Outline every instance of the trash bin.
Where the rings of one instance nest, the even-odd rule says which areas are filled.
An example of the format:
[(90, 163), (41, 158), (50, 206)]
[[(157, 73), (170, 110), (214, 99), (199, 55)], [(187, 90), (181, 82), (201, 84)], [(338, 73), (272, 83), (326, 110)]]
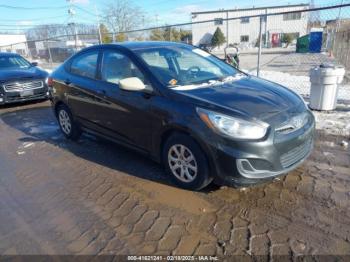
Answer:
[(320, 110), (333, 110), (336, 108), (337, 104), (338, 85), (342, 82), (344, 77), (345, 71), (344, 67), (337, 65), (325, 63), (321, 65), (310, 70), (310, 80), (311, 84), (310, 97), (310, 103), (309, 105), (311, 109)]

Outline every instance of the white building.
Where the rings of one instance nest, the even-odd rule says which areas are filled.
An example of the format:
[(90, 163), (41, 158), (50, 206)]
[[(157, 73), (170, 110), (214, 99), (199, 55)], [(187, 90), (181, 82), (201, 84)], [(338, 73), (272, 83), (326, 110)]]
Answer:
[(264, 45), (273, 47), (281, 45), (283, 34), (291, 34), (294, 39), (300, 36), (307, 34), (308, 16), (308, 12), (294, 12), (296, 11), (309, 9), (309, 4), (300, 4), (296, 5), (292, 5), (252, 8), (210, 11), (198, 12), (192, 12), (192, 22), (214, 20), (210, 22), (194, 24), (192, 25), (193, 41), (193, 45), (206, 44), (210, 44), (211, 38), (218, 26), (224, 34), (227, 41), (222, 48), (230, 44), (238, 44), (241, 46), (253, 47), (257, 42), (259, 35), (260, 15), (277, 13), (292, 12), (287, 14), (272, 15), (263, 17), (262, 28), (262, 37)]
[(27, 41), (26, 36), (23, 34), (0, 34), (0, 51), (3, 52), (12, 52), (17, 53), (23, 55), (27, 55), (28, 53), (28, 48), (25, 42)]

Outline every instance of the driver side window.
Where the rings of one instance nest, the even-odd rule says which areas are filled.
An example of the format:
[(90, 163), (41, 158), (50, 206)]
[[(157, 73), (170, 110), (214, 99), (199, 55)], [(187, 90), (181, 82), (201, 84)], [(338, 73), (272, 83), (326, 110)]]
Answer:
[(110, 83), (119, 84), (119, 81), (125, 78), (137, 77), (146, 84), (146, 79), (143, 74), (134, 64), (127, 56), (116, 51), (112, 50), (108, 50), (103, 53), (101, 75), (102, 80)]

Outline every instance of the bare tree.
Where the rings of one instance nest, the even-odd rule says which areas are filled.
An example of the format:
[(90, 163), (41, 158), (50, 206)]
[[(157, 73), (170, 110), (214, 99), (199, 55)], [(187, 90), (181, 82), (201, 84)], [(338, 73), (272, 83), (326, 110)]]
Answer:
[(114, 0), (107, 4), (104, 13), (105, 15), (103, 19), (105, 23), (113, 33), (114, 35), (118, 33), (131, 30), (142, 27), (144, 25), (145, 17), (144, 11), (142, 10), (131, 2), (126, 0)]
[[(59, 24), (48, 24), (44, 25), (39, 25), (27, 30), (26, 33), (28, 40), (33, 40), (53, 38), (57, 36), (71, 36), (70, 39), (73, 39), (73, 35), (75, 34), (75, 30), (72, 26)], [(97, 37), (98, 32), (94, 25), (77, 23), (75, 25), (77, 33), (80, 39), (86, 39), (90, 38)]]

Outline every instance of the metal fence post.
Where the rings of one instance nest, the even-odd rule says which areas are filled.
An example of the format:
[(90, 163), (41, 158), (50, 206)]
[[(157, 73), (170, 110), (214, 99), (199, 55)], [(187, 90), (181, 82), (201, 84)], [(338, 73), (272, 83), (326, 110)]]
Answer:
[(171, 26), (169, 26), (169, 41), (171, 41)]
[(51, 52), (49, 45), (49, 43), (47, 40), (46, 44), (47, 42), (47, 46), (49, 55), (49, 61), (51, 68), (53, 67), (52, 62), (53, 64)]
[(27, 51), (27, 56), (30, 57), (31, 61), (33, 58), (33, 56), (30, 48), (29, 47), (28, 41), (25, 42), (25, 43)]
[(260, 73), (261, 54), (262, 40), (262, 30), (263, 16), (260, 16), (259, 33), (258, 44), (259, 42), (258, 51), (257, 68), (257, 77), (259, 77)]

